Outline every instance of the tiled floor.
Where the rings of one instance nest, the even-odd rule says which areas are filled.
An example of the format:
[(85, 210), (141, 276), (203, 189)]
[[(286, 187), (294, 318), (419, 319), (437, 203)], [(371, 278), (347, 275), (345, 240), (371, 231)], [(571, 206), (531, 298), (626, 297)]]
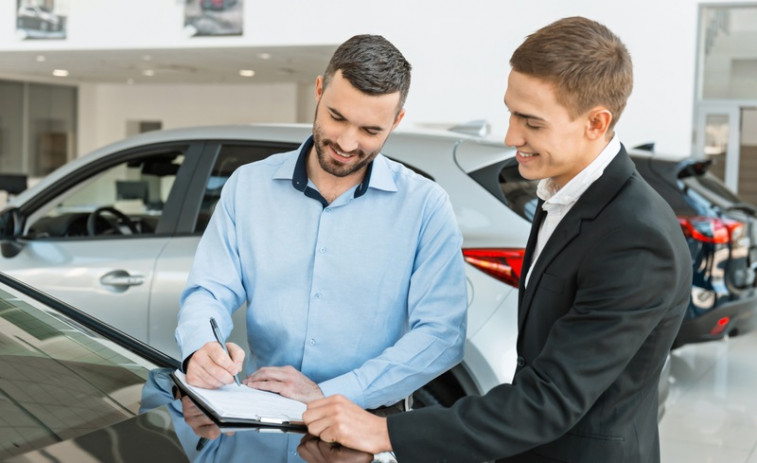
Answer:
[(671, 368), (673, 382), (667, 406), (667, 411), (660, 424), (662, 463), (757, 463), (757, 331), (745, 335), (716, 342), (688, 345), (674, 351)]

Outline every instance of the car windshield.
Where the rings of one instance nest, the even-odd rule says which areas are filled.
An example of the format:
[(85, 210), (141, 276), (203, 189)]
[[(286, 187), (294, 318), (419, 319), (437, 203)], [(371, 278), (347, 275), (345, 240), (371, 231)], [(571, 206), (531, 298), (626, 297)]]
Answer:
[(71, 438), (137, 415), (143, 385), (153, 364), (111, 342), (49, 307), (4, 284), (0, 282), (0, 460), (40, 447)]

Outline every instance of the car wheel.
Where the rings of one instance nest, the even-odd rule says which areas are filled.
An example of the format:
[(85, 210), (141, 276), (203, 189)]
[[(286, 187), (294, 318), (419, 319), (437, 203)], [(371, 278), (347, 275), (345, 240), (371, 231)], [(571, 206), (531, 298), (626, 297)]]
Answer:
[(455, 378), (451, 373), (447, 372), (416, 391), (413, 395), (413, 408), (422, 408), (428, 406), (440, 405), (448, 408), (460, 398), (466, 394)]
[(441, 405), (438, 399), (428, 390), (424, 387), (416, 391), (413, 396), (412, 408), (416, 409), (431, 406)]

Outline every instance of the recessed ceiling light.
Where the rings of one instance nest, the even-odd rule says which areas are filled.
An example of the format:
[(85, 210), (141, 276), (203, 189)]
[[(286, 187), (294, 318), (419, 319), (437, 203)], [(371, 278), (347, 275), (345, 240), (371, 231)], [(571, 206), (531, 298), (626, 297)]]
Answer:
[(36, 57), (36, 61), (38, 62), (42, 62), (46, 61), (46, 57), (43, 55), (39, 55)]
[(144, 61), (150, 61), (152, 60), (152, 56), (150, 55), (144, 55), (143, 58)]
[(143, 70), (142, 73), (144, 76), (151, 77), (155, 75), (155, 71), (151, 69), (145, 69), (147, 70)]
[(245, 77), (253, 77), (255, 74), (255, 70), (243, 69), (239, 71), (239, 75)]
[(262, 53), (261, 53), (258, 55), (260, 59), (266, 60), (271, 58), (271, 54), (269, 53), (264, 53), (266, 52)]
[(65, 77), (69, 75), (69, 71), (61, 69), (55, 69), (54, 71), (53, 69), (52, 75), (58, 77)]

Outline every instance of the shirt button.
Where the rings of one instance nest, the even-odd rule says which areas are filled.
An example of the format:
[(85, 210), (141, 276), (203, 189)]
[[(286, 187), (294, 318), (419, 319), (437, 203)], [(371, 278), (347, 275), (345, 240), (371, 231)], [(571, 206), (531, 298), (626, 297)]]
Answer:
[(326, 252), (326, 248), (325, 247), (321, 247), (319, 250), (320, 253), (323, 254)]
[(314, 296), (315, 299), (320, 299), (321, 296), (320, 293), (315, 293)]
[(522, 356), (518, 356), (517, 359), (517, 364), (519, 367), (523, 367), (525, 364), (525, 360)]
[(310, 344), (314, 346), (316, 344), (316, 340), (313, 338), (310, 339)]

